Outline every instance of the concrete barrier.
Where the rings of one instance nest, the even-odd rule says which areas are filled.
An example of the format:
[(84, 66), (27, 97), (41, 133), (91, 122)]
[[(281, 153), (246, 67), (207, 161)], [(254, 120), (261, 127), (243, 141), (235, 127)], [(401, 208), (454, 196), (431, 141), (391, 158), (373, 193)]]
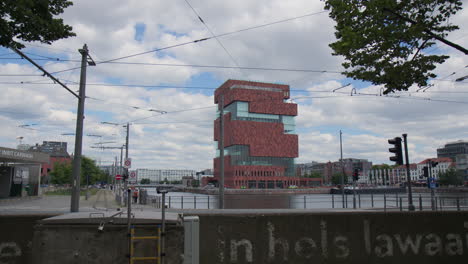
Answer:
[(303, 212), (293, 213), (286, 211), (275, 213), (271, 211), (232, 212), (199, 214), (200, 222), (200, 256), (200, 263), (361, 263), (422, 263), (426, 264), (435, 263), (468, 263), (468, 212), (396, 212), (392, 213), (374, 212), (353, 212), (307, 213)]
[[(298, 263), (383, 263), (414, 264), (419, 263), (430, 264), (435, 263), (466, 264), (468, 259), (468, 212), (372, 212), (364, 211), (334, 212), (318, 212), (298, 210), (212, 210), (196, 211), (185, 211), (185, 215), (198, 215), (200, 222), (200, 263), (206, 264), (217, 263)], [(126, 257), (128, 241), (125, 219), (106, 225), (103, 232), (98, 231), (100, 219), (82, 219), (76, 218), (69, 221), (37, 221), (49, 215), (10, 216), (0, 216), (0, 263), (127, 263)], [(166, 238), (167, 254), (166, 264), (183, 264), (183, 251), (184, 231), (182, 226), (174, 222), (169, 224)], [(138, 230), (145, 233), (154, 231), (154, 218), (136, 223)], [(141, 255), (147, 255), (154, 251), (154, 244), (145, 245), (140, 244)]]
[(56, 215), (54, 214), (34, 214), (30, 215), (0, 215), (0, 264), (14, 264), (33, 263), (32, 258), (33, 239), (34, 227), (37, 221), (49, 217)]
[[(129, 240), (126, 213), (116, 217), (109, 217), (116, 213), (104, 211), (101, 213), (97, 212), (89, 213), (72, 213), (39, 221), (35, 229), (32, 254), (34, 259), (34, 264), (89, 263), (98, 263), (129, 264)], [(168, 213), (166, 217), (166, 233), (165, 238), (166, 252), (165, 264), (181, 264), (183, 260), (184, 233), (178, 214)], [(135, 229), (135, 236), (145, 237), (158, 235), (157, 228), (160, 224), (161, 217), (159, 212), (135, 212), (131, 222)], [(158, 253), (158, 240), (144, 239), (134, 241), (134, 256), (141, 257), (156, 257)]]

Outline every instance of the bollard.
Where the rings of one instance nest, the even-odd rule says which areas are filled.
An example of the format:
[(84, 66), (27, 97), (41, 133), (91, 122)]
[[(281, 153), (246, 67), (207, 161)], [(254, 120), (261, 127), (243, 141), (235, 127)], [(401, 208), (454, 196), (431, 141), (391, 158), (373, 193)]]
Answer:
[(386, 195), (384, 192), (384, 211), (386, 211)]
[(398, 207), (398, 193), (395, 193), (395, 197), (396, 207)]
[(371, 193), (371, 206), (373, 209), (374, 205), (374, 200), (373, 193)]
[[(171, 208), (171, 196), (167, 197), (169, 198), (169, 202), (168, 207)], [(165, 207), (165, 204), (161, 205)]]
[(181, 209), (185, 208), (183, 207), (184, 205), (184, 198), (183, 200), (184, 196), (181, 196)]
[(304, 203), (304, 208), (305, 210), (307, 206), (306, 205), (306, 196), (303, 197)]
[(457, 212), (458, 211), (460, 211), (460, 201), (458, 196), (456, 199)]
[(400, 205), (400, 211), (403, 211), (402, 198), (403, 197), (399, 197)]
[(332, 208), (336, 208), (334, 206), (334, 194), (332, 194)]
[(420, 211), (424, 210), (423, 209), (422, 201), (422, 197), (420, 193), (419, 198), (419, 203)]
[(210, 196), (208, 196), (207, 199), (207, 206), (209, 210), (210, 208)]
[(361, 207), (361, 197), (359, 192), (358, 197), (358, 203), (360, 209)]
[(194, 196), (194, 209), (196, 209), (196, 196)]
[(289, 196), (289, 209), (291, 209), (291, 202), (292, 198), (293, 197)]

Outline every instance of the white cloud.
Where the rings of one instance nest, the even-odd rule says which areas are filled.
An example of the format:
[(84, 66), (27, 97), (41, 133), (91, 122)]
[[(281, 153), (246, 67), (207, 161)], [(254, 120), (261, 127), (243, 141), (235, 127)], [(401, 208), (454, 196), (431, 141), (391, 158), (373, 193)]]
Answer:
[[(135, 167), (201, 169), (211, 167), (214, 154), (213, 121), (215, 114), (212, 90), (197, 89), (153, 88), (147, 86), (171, 85), (215, 87), (228, 78), (237, 78), (290, 84), (292, 90), (306, 90), (291, 93), (299, 105), (299, 115), (296, 120), (300, 143), (300, 162), (337, 160), (339, 156), (339, 129), (343, 130), (345, 157), (366, 158), (378, 163), (388, 162), (388, 139), (405, 133), (409, 135), (411, 161), (416, 161), (435, 156), (435, 149), (449, 141), (467, 138), (468, 112), (468, 84), (452, 81), (467, 74), (468, 59), (459, 52), (438, 43), (437, 51), (451, 55), (447, 62), (436, 69), (441, 79), (450, 74), (445, 80), (434, 80), (434, 86), (425, 91), (393, 94), (399, 98), (379, 96), (381, 87), (371, 86), (362, 89), (355, 84), (332, 93), (331, 91), (348, 83), (340, 74), (323, 73), (245, 70), (114, 64), (99, 64), (95, 67), (88, 67), (86, 111), (85, 134), (97, 134), (103, 137), (84, 137), (84, 154), (109, 164), (121, 150), (101, 150), (90, 147), (101, 141), (115, 141), (114, 146), (121, 146), (125, 139), (125, 127), (102, 125), (102, 121), (124, 123), (134, 120), (130, 132), (130, 153)], [(66, 22), (74, 27), (77, 37), (58, 41), (46, 49), (34, 47), (26, 50), (39, 55), (80, 60), (78, 50), (86, 42), (94, 60), (101, 61), (171, 46), (211, 36), (184, 1), (150, 1), (82, 0), (67, 9), (63, 17)], [(218, 38), (240, 66), (340, 71), (342, 58), (332, 56), (328, 44), (334, 40), (334, 22), (323, 13)], [(24, 136), (23, 142), (32, 144), (47, 140), (66, 141), (73, 153), (74, 137), (61, 134), (75, 132), (77, 99), (59, 85), (37, 83), (53, 83), (44, 76), (10, 76), (1, 78), (0, 119), (4, 128), (0, 132), (1, 146), (13, 147), (18, 143), (17, 136)], [(323, 2), (306, 0), (220, 1), (190, 0), (192, 5), (216, 35), (324, 10)], [(128, 62), (163, 64), (186, 64), (234, 66), (233, 62), (215, 39), (204, 41), (121, 60)], [(2, 74), (41, 74), (32, 66), (20, 61), (1, 61), (0, 68)], [(466, 12), (465, 8), (452, 20), (462, 28), (447, 37), (463, 47), (468, 46)], [(40, 62), (51, 72), (79, 67), (79, 61)], [(79, 82), (79, 68), (56, 75), (65, 82)], [(145, 31), (140, 42), (135, 40), (135, 24), (145, 24)], [(138, 84), (134, 86), (90, 85), (92, 84)], [(18, 126), (33, 123), (39, 124), (28, 129)], [(148, 109), (165, 110), (168, 114), (158, 114)], [(35, 84), (13, 84), (21, 81), (35, 81)], [(68, 83), (72, 90), (78, 90), (78, 85)], [(203, 109), (176, 112), (181, 109)], [(358, 93), (350, 96), (354, 87)]]

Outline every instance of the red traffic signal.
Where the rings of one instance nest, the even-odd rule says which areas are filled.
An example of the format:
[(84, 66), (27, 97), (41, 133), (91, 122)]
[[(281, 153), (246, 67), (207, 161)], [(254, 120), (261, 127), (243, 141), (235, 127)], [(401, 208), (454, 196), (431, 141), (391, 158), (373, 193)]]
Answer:
[(402, 148), (401, 144), (402, 140), (400, 137), (395, 137), (394, 139), (390, 139), (389, 138), (388, 143), (395, 146), (391, 148), (389, 148), (389, 152), (393, 153), (396, 155), (391, 157), (390, 156), (390, 161), (393, 161), (397, 163), (395, 164), (402, 165), (403, 165), (403, 161)]
[(354, 181), (358, 181), (359, 179), (359, 169), (357, 168), (355, 168), (353, 174), (353, 179)]
[(423, 167), (423, 176), (426, 178), (430, 177), (429, 176), (429, 172), (428, 167)]

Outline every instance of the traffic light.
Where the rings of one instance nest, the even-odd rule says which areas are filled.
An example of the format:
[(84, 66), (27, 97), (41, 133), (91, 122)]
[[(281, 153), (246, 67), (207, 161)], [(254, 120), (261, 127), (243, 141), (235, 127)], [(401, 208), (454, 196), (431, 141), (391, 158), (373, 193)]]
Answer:
[(427, 178), (429, 177), (429, 173), (427, 172), (429, 172), (428, 167), (423, 167), (423, 175), (426, 179)]
[(353, 174), (353, 181), (358, 181), (359, 179), (359, 169), (357, 168), (355, 168)]
[(432, 167), (436, 167), (438, 164), (438, 162), (432, 161), (431, 160), (431, 165)]
[(389, 148), (389, 152), (394, 153), (395, 153), (395, 156), (390, 157), (390, 161), (392, 161), (396, 162), (397, 165), (403, 165), (403, 161), (402, 148), (401, 144), (402, 140), (400, 137), (395, 137), (394, 139), (390, 139), (389, 138), (388, 143), (395, 146), (391, 148)]

